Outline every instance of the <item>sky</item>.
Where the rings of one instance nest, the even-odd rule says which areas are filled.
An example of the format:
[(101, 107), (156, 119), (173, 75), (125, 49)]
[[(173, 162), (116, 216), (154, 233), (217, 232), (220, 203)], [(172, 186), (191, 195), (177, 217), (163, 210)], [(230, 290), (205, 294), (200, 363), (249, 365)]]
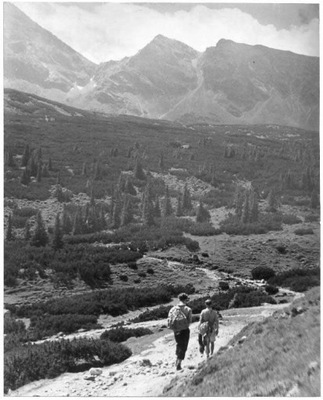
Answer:
[(214, 46), (222, 38), (252, 45), (260, 44), (269, 47), (312, 56), (319, 56), (319, 9), (318, 0), (316, 4), (304, 3), (218, 3), (148, 2), (134, 2), (130, 3), (120, 2), (32, 2), (18, 1), (13, 3), (34, 21), (90, 60), (97, 63), (121, 59), (135, 54), (159, 34), (181, 41), (199, 51), (203, 51), (208, 47)]

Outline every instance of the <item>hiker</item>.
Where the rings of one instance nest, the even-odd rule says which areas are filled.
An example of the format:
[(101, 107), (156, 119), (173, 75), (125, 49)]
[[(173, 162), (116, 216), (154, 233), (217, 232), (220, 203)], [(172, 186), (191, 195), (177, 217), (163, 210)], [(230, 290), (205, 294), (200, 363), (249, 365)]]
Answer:
[(170, 309), (168, 316), (168, 327), (174, 331), (174, 335), (176, 343), (176, 370), (181, 370), (181, 362), (184, 360), (189, 341), (190, 333), (189, 325), (191, 324), (192, 320), (192, 310), (186, 305), (189, 300), (189, 296), (185, 293), (181, 293), (178, 297), (179, 303), (175, 306)]
[(205, 302), (206, 308), (201, 312), (198, 329), (199, 331), (198, 342), (199, 340), (199, 349), (202, 356), (205, 348), (206, 357), (209, 358), (210, 353), (212, 355), (214, 351), (214, 345), (215, 339), (218, 333), (219, 326), (219, 322), (217, 312), (212, 307), (212, 302), (209, 298)]

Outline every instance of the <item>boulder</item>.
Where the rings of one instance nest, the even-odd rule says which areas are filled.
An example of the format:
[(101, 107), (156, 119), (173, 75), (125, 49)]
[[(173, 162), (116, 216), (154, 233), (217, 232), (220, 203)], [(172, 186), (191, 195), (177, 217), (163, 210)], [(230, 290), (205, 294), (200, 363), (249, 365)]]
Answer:
[(98, 376), (102, 374), (103, 370), (100, 368), (91, 368), (89, 371), (90, 375), (94, 376)]

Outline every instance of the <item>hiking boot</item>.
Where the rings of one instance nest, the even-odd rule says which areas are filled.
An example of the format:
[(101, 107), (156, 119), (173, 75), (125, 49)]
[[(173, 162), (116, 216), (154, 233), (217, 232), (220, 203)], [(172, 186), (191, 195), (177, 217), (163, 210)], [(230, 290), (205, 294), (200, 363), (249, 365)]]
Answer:
[(200, 345), (199, 347), (199, 351), (202, 356), (204, 352), (204, 346)]
[(176, 370), (181, 370), (182, 369), (181, 366), (181, 360), (177, 359), (176, 362)]

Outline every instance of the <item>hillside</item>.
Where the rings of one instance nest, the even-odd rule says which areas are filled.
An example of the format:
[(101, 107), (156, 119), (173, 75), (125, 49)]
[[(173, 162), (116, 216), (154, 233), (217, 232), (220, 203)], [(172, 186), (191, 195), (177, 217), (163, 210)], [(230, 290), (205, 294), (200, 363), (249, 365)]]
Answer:
[[(12, 88), (39, 95), (84, 109), (116, 114), (126, 114), (155, 119), (164, 119), (189, 123), (202, 122), (220, 124), (277, 124), (319, 131), (319, 58), (299, 55), (258, 45), (252, 46), (223, 39), (201, 53), (179, 41), (158, 35), (135, 55), (118, 61), (110, 60), (99, 65), (95, 65), (35, 23), (13, 5), (6, 3), (4, 10), (4, 83), (6, 88)], [(14, 29), (15, 25), (20, 26), (19, 30)]]

